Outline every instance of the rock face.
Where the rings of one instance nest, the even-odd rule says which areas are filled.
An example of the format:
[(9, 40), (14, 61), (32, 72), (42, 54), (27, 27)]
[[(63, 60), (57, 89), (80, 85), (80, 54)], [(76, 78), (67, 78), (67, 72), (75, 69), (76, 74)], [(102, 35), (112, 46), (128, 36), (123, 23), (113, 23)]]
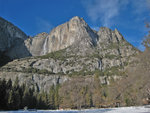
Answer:
[(5, 55), (12, 59), (17, 58), (21, 58), (29, 56), (31, 56), (31, 55), (28, 50), (24, 43), (24, 41), (28, 38), (27, 35), (18, 28), (9, 22), (4, 19), (0, 17), (0, 50), (3, 54), (4, 55)]
[[(97, 74), (100, 75), (100, 79), (102, 84), (109, 84), (109, 80), (116, 80), (120, 78), (125, 75), (124, 70), (128, 64), (134, 61), (134, 55), (139, 52), (130, 44), (126, 41), (117, 29), (113, 30), (105, 27), (101, 27), (99, 31), (97, 32), (91, 29), (83, 19), (78, 17), (73, 17), (70, 21), (63, 24), (53, 29), (50, 34), (44, 33), (39, 34), (33, 38), (31, 37), (25, 40), (22, 37), (23, 43), (18, 44), (8, 50), (7, 55), (13, 58), (23, 58), (21, 59), (15, 60), (0, 68), (1, 72), (0, 73), (0, 78), (10, 78), (14, 79), (18, 75), (19, 80), (25, 82), (30, 86), (38, 87), (41, 90), (43, 87), (45, 91), (49, 86), (58, 82), (63, 83), (68, 80), (70, 80), (72, 76), (88, 76), (92, 77)], [(27, 56), (32, 56), (31, 58)], [(28, 57), (27, 59), (23, 57)], [(14, 76), (14, 78), (11, 77)]]
[(34, 86), (35, 90), (41, 91), (48, 92), (50, 88), (50, 86), (54, 84), (55, 86), (57, 83), (61, 84), (68, 80), (69, 78), (65, 76), (56, 75), (52, 75), (38, 74), (34, 73), (36, 74), (26, 73), (10, 72), (2, 72), (0, 73), (1, 79), (5, 79), (4, 78), (7, 80), (12, 79), (10, 80), (15, 81), (16, 78), (20, 79), (19, 80), (19, 84), (22, 85), (24, 83), (31, 88), (33, 88)]
[[(79, 50), (81, 55), (82, 54), (86, 53), (88, 54), (93, 53), (93, 48), (98, 48), (99, 52), (101, 52), (101, 54), (106, 54), (107, 52), (111, 53), (110, 52), (115, 55), (119, 55), (121, 54), (125, 56), (129, 56), (129, 54), (133, 55), (135, 51), (132, 51), (134, 47), (126, 42), (125, 40), (118, 30), (116, 28), (113, 32), (111, 29), (105, 27), (101, 27), (99, 31), (97, 32), (92, 30), (85, 21), (81, 18), (76, 16), (77, 17), (73, 17), (70, 21), (63, 24), (53, 29), (50, 33), (51, 34), (43, 33), (42, 33), (38, 35), (33, 38), (27, 39), (25, 42), (25, 44), (32, 56), (38, 56), (45, 55), (48, 53), (49, 53), (60, 50), (70, 47), (71, 48), (70, 52), (71, 51), (78, 53)], [(116, 46), (115, 50), (112, 50), (114, 46), (115, 48)], [(103, 51), (106, 50), (108, 51)]]
[(98, 46), (100, 49), (101, 51), (102, 49), (103, 54), (108, 54), (121, 55), (123, 57), (132, 55), (136, 52), (134, 47), (125, 40), (124, 38), (116, 28), (113, 32), (111, 29), (104, 27), (102, 27), (98, 32), (99, 39), (98, 42)]
[(9, 22), (4, 19), (0, 17), (0, 51), (5, 52), (3, 51), (8, 51), (9, 49), (13, 47), (17, 44), (25, 40), (26, 38), (27, 40), (27, 37), (25, 33), (24, 33), (18, 28)]
[(29, 38), (28, 40), (25, 40), (25, 44), (29, 51), (32, 55), (33, 56), (40, 56), (47, 53), (45, 53), (45, 52), (47, 48), (47, 47), (46, 43), (48, 38), (47, 39), (48, 35), (47, 33), (42, 33), (37, 35), (33, 38)]
[[(22, 58), (30, 56), (40, 56), (45, 55), (52, 52), (64, 49), (69, 47), (68, 51), (72, 51), (72, 53), (80, 54), (85, 55), (89, 54), (93, 54), (93, 48), (98, 48), (98, 51), (102, 53), (100, 54), (106, 54), (109, 50), (109, 54), (110, 52), (114, 51), (114, 55), (119, 55), (121, 51), (123, 55), (124, 54), (134, 54), (134, 51), (132, 51), (133, 46), (129, 46), (129, 47), (125, 49), (124, 43), (125, 44), (129, 45), (125, 40), (118, 30), (115, 29), (114, 31), (110, 30), (109, 28), (103, 27), (97, 32), (92, 30), (85, 21), (81, 18), (76, 16), (77, 17), (73, 17), (70, 21), (63, 24), (55, 28), (48, 34), (47, 33), (43, 33), (39, 34), (32, 38), (33, 37), (27, 38), (29, 39), (24, 38), (25, 36), (20, 35), (21, 39), (27, 39), (23, 42), (25, 43), (19, 43), (21, 42), (16, 39), (14, 40), (15, 44), (11, 49), (8, 49), (7, 54), (9, 56), (13, 59), (20, 58)], [(117, 47), (118, 45), (118, 50), (116, 49), (113, 51), (111, 45), (112, 46)], [(122, 50), (120, 45), (123, 45), (123, 50)], [(107, 48), (107, 51), (103, 51), (106, 50)]]
[(96, 45), (97, 37), (97, 33), (96, 35), (93, 31), (87, 24), (83, 19), (76, 16), (77, 17), (72, 18), (70, 21), (63, 24), (55, 28), (51, 31), (49, 35), (44, 33), (42, 33), (38, 35), (31, 39), (26, 40), (25, 43), (26, 44), (28, 49), (33, 56), (39, 56), (44, 55), (48, 53), (60, 50), (68, 47), (74, 44), (76, 45), (81, 44), (79, 45), (85, 48), (87, 46), (91, 46)]

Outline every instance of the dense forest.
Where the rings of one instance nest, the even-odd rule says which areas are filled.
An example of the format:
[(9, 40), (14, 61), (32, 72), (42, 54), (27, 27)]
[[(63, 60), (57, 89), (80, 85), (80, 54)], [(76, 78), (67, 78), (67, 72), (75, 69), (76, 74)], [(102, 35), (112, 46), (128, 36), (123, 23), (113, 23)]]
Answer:
[(50, 91), (49, 93), (43, 93), (45, 92), (40, 93), (39, 91), (35, 91), (35, 89), (33, 88), (29, 88), (24, 84), (20, 86), (19, 85), (18, 79), (17, 77), (13, 85), (11, 80), (6, 81), (5, 79), (1, 80), (0, 81), (0, 110), (11, 110), (24, 109), (24, 107), (27, 107), (29, 109), (55, 109), (59, 107), (60, 106), (56, 103), (59, 103), (58, 91), (59, 85), (54, 86), (51, 86)]
[[(95, 78), (98, 77), (97, 75), (94, 79), (94, 83), (88, 83), (90, 82), (84, 83), (84, 79), (78, 78), (77, 80), (77, 78), (69, 82), (69, 84), (67, 83), (62, 86), (59, 85), (61, 84), (54, 85), (56, 86), (53, 85), (50, 87), (49, 92), (42, 92), (37, 90), (36, 92), (34, 88), (29, 88), (24, 84), (23, 83), (20, 87), (19, 84), (18, 78), (17, 77), (13, 85), (12, 82), (10, 79), (8, 81), (4, 80), (6, 79), (0, 80), (0, 109), (3, 110), (11, 110), (24, 109), (24, 107), (27, 107), (29, 109), (52, 109), (69, 108), (76, 109), (83, 108), (98, 107), (102, 107), (100, 104), (102, 99), (100, 99), (101, 95), (100, 89), (101, 87), (99, 79), (97, 78)], [(104, 94), (102, 95), (106, 96), (108, 95)]]

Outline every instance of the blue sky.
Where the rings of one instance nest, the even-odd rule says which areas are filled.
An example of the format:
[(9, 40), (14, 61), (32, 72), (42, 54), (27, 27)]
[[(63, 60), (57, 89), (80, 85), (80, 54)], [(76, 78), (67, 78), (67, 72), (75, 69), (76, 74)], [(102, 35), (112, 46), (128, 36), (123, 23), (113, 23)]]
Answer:
[(78, 16), (83, 17), (85, 21), (89, 24), (90, 27), (98, 31), (100, 27), (105, 26), (110, 28), (114, 30), (116, 28), (122, 33), (126, 40), (127, 40), (136, 47), (141, 49), (142, 51), (143, 47), (141, 45), (142, 38), (147, 34), (147, 30), (144, 23), (150, 20), (150, 0), (0, 0), (0, 16), (11, 22), (22, 30), (28, 35), (34, 36), (35, 35), (42, 32), (47, 32), (49, 33), (51, 29), (67, 21), (74, 16)]

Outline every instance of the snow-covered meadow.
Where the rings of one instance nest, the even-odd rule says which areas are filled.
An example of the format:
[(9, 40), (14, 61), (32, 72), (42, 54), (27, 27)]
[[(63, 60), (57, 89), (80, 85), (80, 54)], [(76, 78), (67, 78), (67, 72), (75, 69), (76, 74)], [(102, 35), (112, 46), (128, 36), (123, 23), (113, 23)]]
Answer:
[(93, 109), (77, 110), (45, 110), (29, 111), (21, 111), (23, 110), (15, 111), (0, 111), (0, 113), (150, 113), (150, 107), (143, 106), (141, 107), (125, 107), (117, 108), (101, 109)]

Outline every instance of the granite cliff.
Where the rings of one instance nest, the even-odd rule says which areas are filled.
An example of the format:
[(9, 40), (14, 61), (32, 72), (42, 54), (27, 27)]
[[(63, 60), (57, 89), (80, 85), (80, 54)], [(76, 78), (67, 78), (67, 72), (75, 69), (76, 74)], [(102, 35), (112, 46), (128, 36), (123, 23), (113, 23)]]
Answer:
[[(11, 56), (9, 51), (13, 48), (17, 46), (15, 45), (22, 45), (24, 52), (22, 52), (22, 54), (20, 54), (20, 57), (24, 55), (21, 55), (28, 52), (25, 46), (23, 46), (24, 42), (24, 40), (28, 39), (27, 38), (27, 35), (23, 32), (17, 27), (15, 26), (11, 23), (4, 19), (0, 17), (0, 63), (1, 61), (0, 66), (1, 66), (5, 64), (9, 61), (11, 61)], [(19, 50), (15, 51), (14, 50), (13, 55), (15, 55), (19, 52), (16, 52)], [(29, 53), (28, 54), (29, 56)]]
[(18, 28), (9, 22), (4, 19), (0, 17), (0, 51), (4, 52), (7, 51), (11, 48), (18, 44), (19, 40), (20, 42), (25, 40), (26, 38), (27, 40), (27, 37), (25, 33), (24, 33)]
[[(69, 20), (70, 21), (58, 26), (52, 30), (49, 34), (45, 33), (41, 33), (35, 36), (36, 37), (31, 37), (27, 38), (25, 34), (17, 28), (13, 26), (13, 25), (6, 21), (6, 25), (0, 24), (0, 27), (4, 29), (0, 31), (1, 36), (0, 37), (1, 41), (0, 46), (1, 51), (5, 51), (5, 54), (12, 59), (16, 59), (0, 68), (0, 78), (4, 78), (9, 79), (10, 77), (13, 81), (17, 76), (19, 79), (21, 84), (25, 82), (28, 86), (38, 88), (45, 91), (53, 84), (59, 83), (63, 83), (72, 79), (72, 77), (82, 76), (86, 76), (93, 81), (93, 76), (97, 74), (99, 75), (99, 78), (102, 84), (110, 84), (110, 81), (115, 80), (113, 81), (120, 79), (126, 75), (125, 70), (129, 63), (134, 62), (134, 57), (139, 51), (135, 48), (129, 43), (128, 43), (117, 29), (113, 30), (105, 27), (101, 27), (99, 31), (95, 31), (91, 29), (85, 21), (81, 18), (76, 16)], [(12, 29), (3, 27), (4, 26), (9, 26), (9, 23)], [(10, 43), (5, 45), (4, 43)], [(1, 20), (5, 21), (4, 19)]]

